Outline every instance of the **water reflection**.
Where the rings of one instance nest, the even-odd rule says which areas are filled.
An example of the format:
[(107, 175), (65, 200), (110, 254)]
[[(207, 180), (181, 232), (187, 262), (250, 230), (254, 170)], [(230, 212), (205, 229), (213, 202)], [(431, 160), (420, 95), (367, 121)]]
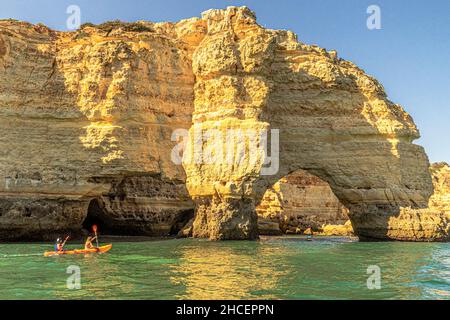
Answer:
[(180, 299), (235, 299), (246, 298), (273, 299), (278, 298), (276, 293), (280, 288), (280, 280), (289, 273), (289, 265), (282, 262), (287, 253), (286, 248), (275, 246), (266, 246), (256, 242), (249, 242), (244, 245), (240, 242), (229, 242), (225, 243), (206, 243), (200, 247), (194, 245), (183, 247), (180, 251), (180, 259), (179, 264), (171, 266), (173, 274), (170, 280), (175, 284), (183, 284), (186, 292), (176, 295)]
[[(119, 293), (125, 297), (132, 293), (135, 289), (135, 285), (126, 280), (126, 275), (121, 270), (120, 265), (117, 265), (114, 260), (106, 258), (105, 256), (92, 254), (87, 254), (74, 257), (55, 257), (50, 260), (48, 267), (45, 271), (47, 273), (46, 277), (42, 279), (41, 290), (48, 293), (55, 299), (110, 299)], [(67, 286), (67, 281), (72, 274), (67, 274), (67, 266), (79, 266), (81, 273), (81, 289), (69, 289)], [(48, 273), (54, 274), (52, 278)]]
[[(282, 237), (253, 242), (249, 241), (215, 242), (192, 239), (153, 241), (138, 243), (116, 243), (110, 254), (69, 256), (47, 258), (35, 254), (46, 250), (47, 246), (34, 244), (0, 245), (0, 294), (0, 299), (239, 299), (243, 298), (252, 299), (450, 299), (450, 243), (363, 243), (333, 238), (318, 238), (311, 242), (295, 237)], [(66, 286), (68, 275), (65, 270), (71, 265), (77, 265), (81, 267), (82, 290), (69, 290)], [(371, 265), (379, 265), (382, 277), (380, 290), (369, 290), (366, 285), (367, 269)]]
[(432, 253), (430, 261), (421, 267), (414, 276), (415, 282), (420, 283), (419, 288), (421, 289), (420, 296), (424, 299), (441, 299), (450, 300), (450, 249), (441, 246), (436, 246)]

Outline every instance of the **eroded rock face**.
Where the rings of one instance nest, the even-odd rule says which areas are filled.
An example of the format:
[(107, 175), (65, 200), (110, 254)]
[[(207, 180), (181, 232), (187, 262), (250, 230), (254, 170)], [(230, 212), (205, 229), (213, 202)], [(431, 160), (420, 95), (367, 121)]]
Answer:
[[(408, 240), (412, 239), (422, 241), (448, 241), (449, 237), (449, 216), (450, 208), (448, 200), (450, 196), (449, 182), (450, 170), (447, 164), (442, 163), (432, 165), (429, 169), (433, 183), (433, 193), (425, 207), (419, 209), (405, 208), (401, 208), (399, 215), (389, 217), (388, 224), (388, 235), (399, 240)], [(364, 225), (370, 225), (371, 229), (381, 228), (380, 224), (381, 218), (385, 213), (380, 211), (366, 218)]]
[(429, 208), (434, 212), (439, 212), (446, 217), (445, 224), (442, 225), (442, 228), (445, 228), (447, 235), (450, 231), (450, 166), (444, 162), (440, 163), (435, 163), (430, 167), (430, 171), (432, 175), (433, 182), (434, 188), (434, 192), (432, 196), (429, 201)]
[[(194, 95), (194, 77), (191, 60), (191, 46), (197, 44), (202, 34), (202, 22), (196, 18), (175, 24), (163, 23), (112, 24), (99, 27), (85, 27), (74, 33), (55, 32), (44, 27), (16, 21), (0, 21), (0, 164), (0, 237), (11, 239), (34, 238), (68, 230), (79, 230), (87, 214), (90, 201), (97, 198), (113, 223), (122, 229), (140, 230), (150, 234), (159, 234), (169, 230), (170, 223), (184, 216), (189, 206), (184, 181), (185, 175), (182, 167), (171, 162), (171, 150), (177, 142), (170, 140), (174, 129), (190, 127)], [(172, 188), (170, 195), (158, 193), (158, 188)], [(117, 196), (118, 183), (125, 193)]]
[[(410, 116), (399, 106), (388, 100), (380, 84), (351, 63), (338, 58), (336, 53), (300, 43), (292, 32), (265, 29), (258, 25), (254, 14), (247, 8), (230, 7), (225, 10), (209, 10), (200, 17), (173, 23), (108, 23), (98, 26), (86, 25), (76, 32), (55, 32), (43, 26), (13, 21), (0, 21), (0, 237), (11, 239), (43, 237), (48, 234), (80, 229), (85, 218), (102, 216), (106, 227), (152, 234), (175, 232), (188, 217), (191, 206), (186, 198), (187, 190), (196, 205), (196, 218), (191, 227), (193, 236), (215, 239), (254, 239), (258, 236), (256, 207), (269, 186), (295, 171), (303, 169), (327, 182), (336, 196), (349, 210), (349, 216), (358, 236), (369, 239), (441, 240), (447, 236), (442, 227), (446, 222), (444, 212), (437, 213), (427, 206), (433, 189), (427, 156), (421, 147), (411, 143), (419, 134)], [(255, 161), (200, 163), (189, 161), (195, 153), (194, 132), (198, 126), (201, 133), (211, 128), (223, 133), (229, 129), (246, 130), (279, 130), (279, 169), (269, 175), (260, 175), (266, 156), (257, 152)], [(182, 166), (172, 161), (172, 132), (185, 128), (191, 128)], [(249, 143), (234, 137), (227, 141), (205, 140), (201, 147), (214, 148), (220, 145), (246, 149)], [(264, 144), (263, 138), (258, 137), (255, 144)]]
[[(193, 54), (193, 70), (196, 77), (195, 94), (195, 106), (191, 136), (184, 158), (188, 190), (196, 203), (198, 212), (193, 231), (194, 236), (222, 239), (254, 238), (257, 226), (253, 219), (255, 206), (268, 188), (281, 178), (299, 169), (305, 170), (328, 182), (334, 193), (347, 208), (356, 234), (365, 239), (383, 240), (390, 239), (422, 241), (446, 239), (447, 235), (442, 228), (446, 218), (436, 211), (426, 215), (422, 209), (427, 208), (429, 198), (433, 192), (428, 160), (423, 148), (411, 142), (420, 136), (413, 120), (401, 107), (388, 99), (381, 85), (353, 64), (338, 58), (336, 53), (298, 42), (296, 36), (291, 32), (264, 29), (256, 23), (255, 15), (247, 8), (229, 8), (225, 10), (211, 10), (201, 15), (207, 26), (207, 34)], [(204, 132), (213, 129), (225, 135), (227, 130), (236, 128), (258, 130), (279, 129), (279, 170), (273, 175), (261, 175), (265, 154), (258, 154), (258, 159), (250, 161), (251, 152), (245, 143), (236, 139), (211, 140), (202, 142), (204, 148), (209, 149), (216, 147), (223, 150), (230, 145), (247, 150), (243, 158), (235, 154), (232, 162), (220, 161), (199, 164), (195, 161), (196, 131)], [(427, 222), (419, 222), (423, 214)]]
[(193, 204), (188, 194), (183, 181), (163, 181), (160, 176), (136, 176), (110, 181), (112, 188), (108, 193), (91, 201), (84, 224), (86, 228), (93, 224), (97, 225), (107, 233), (111, 234), (132, 235), (144, 235), (159, 236), (176, 235), (194, 215)]
[(263, 234), (267, 233), (272, 234), (275, 226), (272, 224), (268, 224), (267, 220), (277, 224), (280, 231), (284, 233), (301, 233), (310, 228), (316, 231), (322, 230), (324, 225), (343, 225), (349, 220), (348, 215), (348, 210), (339, 200), (334, 194), (328, 183), (313, 175), (303, 170), (299, 170), (281, 179), (266, 191), (260, 203), (256, 206), (256, 211), (258, 215), (258, 225), (259, 233)]
[(70, 234), (74, 237), (80, 234), (81, 229), (81, 225), (85, 219), (89, 201), (73, 200), (63, 196), (51, 198), (51, 196), (45, 198), (30, 195), (14, 196), (11, 197), (3, 195), (0, 202), (1, 222), (0, 239), (8, 241), (9, 240), (25, 239), (30, 240), (55, 240), (61, 233)]
[(449, 213), (450, 215), (450, 166), (444, 162), (439, 163), (435, 163), (431, 165), (430, 170), (434, 187), (434, 192), (433, 196), (429, 199), (429, 207), (438, 209), (443, 210), (446, 216), (450, 218)]

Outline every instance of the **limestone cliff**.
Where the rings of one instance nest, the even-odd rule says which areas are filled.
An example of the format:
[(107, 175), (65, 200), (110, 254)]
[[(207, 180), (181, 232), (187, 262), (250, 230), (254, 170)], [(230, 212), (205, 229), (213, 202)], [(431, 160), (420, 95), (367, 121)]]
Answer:
[[(322, 180), (303, 171), (300, 170), (283, 178), (267, 190), (256, 210), (258, 214), (258, 226), (260, 234), (271, 234), (294, 233), (302, 234), (312, 228), (317, 235), (333, 235), (346, 236), (353, 235), (353, 229), (347, 215), (348, 211), (334, 195), (329, 185)], [(450, 227), (450, 166), (446, 163), (434, 163), (430, 167), (434, 190), (433, 195), (429, 198), (428, 208), (418, 211), (421, 213), (416, 221), (417, 229), (423, 228), (423, 225), (434, 221), (439, 215), (444, 215), (446, 219), (442, 226), (448, 234)]]
[[(301, 43), (293, 32), (269, 30), (258, 25), (254, 14), (249, 9), (232, 7), (225, 10), (210, 10), (201, 15), (207, 26), (207, 34), (193, 54), (193, 70), (196, 77), (193, 123), (190, 140), (186, 149), (184, 166), (187, 174), (187, 187), (196, 204), (196, 219), (193, 225), (193, 236), (215, 239), (253, 239), (257, 237), (257, 219), (255, 207), (269, 187), (281, 178), (299, 169), (305, 170), (328, 182), (335, 195), (349, 210), (349, 216), (357, 235), (364, 239), (391, 239), (424, 241), (446, 239), (445, 217), (439, 212), (423, 212), (433, 191), (428, 159), (422, 147), (411, 143), (420, 136), (412, 118), (397, 104), (390, 101), (379, 83), (353, 64), (338, 57), (335, 51), (329, 51)], [(251, 160), (252, 153), (247, 142), (236, 139), (223, 139), (219, 141), (203, 141), (203, 148), (244, 149), (246, 157), (235, 154), (231, 161), (218, 161), (200, 164), (193, 160), (196, 155), (196, 132), (219, 131), (224, 137), (227, 131), (236, 128), (263, 131), (279, 129), (279, 169), (272, 175), (261, 175), (268, 154), (257, 153), (258, 158)], [(263, 138), (256, 138), (256, 144), (264, 144)]]
[[(348, 211), (334, 195), (328, 183), (304, 171), (300, 170), (281, 179), (266, 191), (260, 203), (256, 208), (258, 215), (258, 223), (260, 234), (301, 233), (310, 228), (316, 230), (316, 234), (325, 235), (349, 235), (353, 233), (352, 227), (348, 220)], [(446, 163), (433, 163), (430, 167), (434, 191), (428, 202), (428, 208), (421, 211), (421, 218), (425, 217), (424, 221), (417, 220), (417, 224), (425, 224), (427, 218), (442, 214), (447, 218), (447, 230), (450, 226), (450, 166)]]
[[(447, 219), (447, 228), (450, 228), (450, 167), (447, 163), (444, 162), (440, 163), (433, 163), (430, 169), (432, 176), (434, 188), (434, 193), (429, 201), (429, 208), (435, 211), (439, 211), (443, 213)], [(449, 232), (449, 230), (446, 231)]]
[[(153, 234), (176, 233), (188, 219), (195, 204), (196, 218), (192, 226), (193, 236), (215, 239), (253, 239), (258, 236), (256, 207), (267, 189), (282, 178), (300, 169), (304, 170), (327, 182), (335, 195), (349, 211), (349, 216), (358, 236), (369, 239), (442, 240), (446, 238), (444, 213), (427, 207), (433, 188), (427, 156), (422, 148), (411, 142), (420, 136), (410, 116), (398, 105), (388, 100), (381, 85), (353, 64), (338, 58), (336, 52), (300, 43), (292, 32), (265, 29), (257, 24), (254, 13), (245, 7), (230, 7), (225, 10), (211, 10), (196, 18), (170, 23), (137, 22), (133, 23), (110, 22), (97, 26), (87, 24), (75, 32), (57, 32), (43, 26), (8, 20), (0, 20), (0, 239), (51, 238), (57, 233), (80, 230), (83, 223), (100, 221), (109, 229), (123, 232)], [(267, 155), (256, 153), (256, 162), (200, 163), (189, 161), (195, 153), (195, 130), (199, 127), (201, 132), (211, 128), (223, 133), (226, 129), (279, 130), (279, 170), (267, 177), (260, 174)], [(178, 142), (171, 138), (175, 129), (189, 129), (190, 133), (182, 166), (171, 160), (172, 149)], [(203, 147), (248, 147), (248, 143), (233, 139), (229, 141), (201, 141)]]
[(182, 167), (173, 163), (170, 158), (170, 151), (177, 142), (171, 141), (172, 132), (179, 128), (189, 128), (193, 109), (194, 85), (195, 80), (192, 69), (190, 45), (196, 45), (203, 25), (196, 19), (175, 24), (163, 23), (107, 24), (96, 27), (86, 26), (74, 33), (58, 32), (23, 22), (0, 21), (0, 171), (0, 238), (9, 239), (53, 237), (60, 232), (79, 231), (91, 207), (94, 221), (99, 215), (96, 206), (100, 204), (108, 218), (108, 228), (141, 230), (148, 234), (166, 234), (193, 206), (184, 185), (185, 175)]
[(344, 225), (348, 220), (348, 210), (335, 196), (328, 183), (315, 176), (310, 174), (303, 170), (299, 170), (281, 179), (266, 191), (261, 201), (256, 207), (256, 211), (258, 215), (258, 228), (260, 234), (274, 233), (278, 230), (284, 233), (301, 233), (310, 228), (316, 231), (322, 230), (324, 225)]

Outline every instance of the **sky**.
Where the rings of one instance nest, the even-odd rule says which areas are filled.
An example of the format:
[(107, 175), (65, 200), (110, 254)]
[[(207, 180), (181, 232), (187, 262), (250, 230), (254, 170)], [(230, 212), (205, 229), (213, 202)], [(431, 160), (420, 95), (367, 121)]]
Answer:
[[(276, 0), (219, 1), (195, 0), (43, 0), (0, 0), (0, 18), (12, 18), (37, 23), (43, 23), (54, 29), (66, 31), (67, 9), (69, 5), (78, 5), (81, 10), (81, 22), (99, 23), (110, 20), (134, 21), (138, 20), (161, 21), (175, 21), (196, 16), (211, 8), (225, 8), (232, 5), (239, 6), (245, 5), (256, 12), (259, 24), (267, 28), (293, 30), (298, 36), (300, 41), (309, 44), (316, 44), (328, 50), (337, 50), (340, 57), (353, 62), (382, 83), (391, 101), (401, 104), (413, 117), (423, 137), (415, 142), (425, 147), (431, 162), (445, 161), (450, 163), (450, 6), (450, 0), (417, 1), (397, 0)], [(368, 30), (366, 22), (368, 17), (367, 8), (371, 5), (377, 5), (381, 10), (381, 30)]]

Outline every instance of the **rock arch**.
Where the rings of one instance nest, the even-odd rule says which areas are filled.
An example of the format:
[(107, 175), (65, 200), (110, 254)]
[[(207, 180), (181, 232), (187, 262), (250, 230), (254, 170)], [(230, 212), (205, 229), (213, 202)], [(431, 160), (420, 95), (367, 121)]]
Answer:
[[(429, 198), (433, 191), (427, 156), (422, 147), (411, 143), (420, 136), (412, 118), (398, 105), (390, 101), (379, 83), (353, 64), (338, 58), (336, 52), (300, 43), (292, 32), (268, 30), (259, 26), (253, 13), (246, 8), (231, 7), (226, 10), (211, 10), (203, 14), (202, 19), (207, 21), (207, 34), (193, 55), (193, 69), (196, 77), (195, 92), (195, 108), (190, 136), (184, 157), (184, 166), (187, 176), (187, 187), (196, 205), (196, 217), (193, 227), (193, 237), (207, 237), (211, 239), (254, 239), (258, 237), (255, 207), (267, 188), (282, 177), (300, 169), (310, 172), (329, 183), (334, 193), (350, 211), (349, 215), (357, 235), (364, 239), (434, 240), (446, 237), (439, 223), (417, 223), (420, 210), (427, 207)], [(255, 162), (250, 160), (249, 142), (223, 138), (230, 129), (279, 130), (279, 169), (274, 175), (260, 175), (266, 155), (260, 154)], [(243, 147), (246, 151), (244, 158), (234, 155), (232, 162), (220, 161), (209, 163), (195, 161), (199, 145), (201, 150), (224, 150), (228, 147), (237, 148)], [(220, 139), (204, 138), (212, 130), (222, 134)], [(262, 140), (258, 137), (255, 144), (263, 144)]]
[[(306, 170), (329, 183), (335, 194), (351, 211), (351, 219), (359, 236), (363, 238), (413, 240), (443, 240), (446, 234), (442, 208), (426, 206), (433, 191), (426, 155), (421, 147), (411, 143), (420, 136), (413, 121), (401, 107), (388, 100), (380, 84), (351, 63), (338, 58), (336, 52), (300, 43), (292, 32), (268, 30), (259, 26), (253, 13), (247, 8), (230, 7), (225, 10), (211, 10), (198, 17), (174, 23), (154, 22), (87, 24), (75, 32), (58, 32), (39, 25), (10, 20), (0, 20), (0, 92), (6, 93), (0, 97), (0, 147), (4, 156), (0, 158), (0, 239), (51, 239), (57, 234), (80, 230), (91, 199), (100, 199), (115, 228), (123, 228), (132, 233), (163, 234), (175, 232), (189, 215), (193, 205), (184, 185), (186, 172), (188, 190), (197, 205), (193, 236), (217, 239), (248, 239), (257, 237), (255, 206), (267, 188), (284, 176), (299, 169)], [(202, 133), (214, 128), (220, 134), (229, 130), (279, 130), (279, 165), (272, 175), (261, 175), (265, 156), (259, 152), (247, 153), (255, 156), (250, 164), (247, 156), (239, 165), (223, 165), (217, 161), (209, 164), (184, 161), (184, 169), (171, 159), (171, 152), (177, 143), (170, 138), (175, 130), (191, 127), (191, 140), (197, 126)], [(240, 140), (239, 135), (227, 141), (205, 141), (200, 144), (206, 147), (222, 146), (236, 149), (249, 146), (248, 142)], [(192, 139), (185, 150), (186, 160), (197, 154)], [(258, 136), (256, 145), (265, 143)]]
[(282, 178), (272, 186), (268, 188), (261, 200), (261, 202), (256, 204), (256, 210), (258, 217), (258, 230), (260, 234), (267, 235), (279, 235), (284, 233), (295, 234), (303, 234), (311, 232), (330, 235), (352, 235), (352, 229), (349, 223), (348, 210), (339, 200), (334, 194), (329, 185), (329, 184), (317, 177), (302, 170), (298, 170), (293, 173)]

